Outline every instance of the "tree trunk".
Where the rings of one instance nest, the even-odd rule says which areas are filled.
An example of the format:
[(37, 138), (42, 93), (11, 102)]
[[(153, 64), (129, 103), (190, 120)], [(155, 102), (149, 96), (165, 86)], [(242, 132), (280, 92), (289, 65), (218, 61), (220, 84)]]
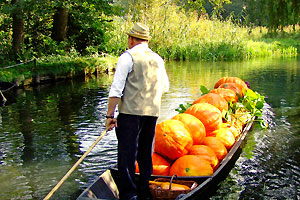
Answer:
[[(24, 40), (24, 25), (23, 12), (21, 8), (16, 7), (13, 12), (12, 14), (13, 22), (13, 27), (12, 25), (13, 30), (12, 39), (13, 39), (12, 44), (14, 58), (17, 59), (17, 55), (20, 51)], [(16, 5), (18, 2), (18, 0), (12, 0), (12, 5)]]
[(64, 8), (60, 7), (58, 7), (56, 12), (54, 16), (53, 26), (52, 33), (52, 39), (53, 39), (60, 42), (60, 41), (64, 41), (66, 38), (68, 18), (68, 10)]

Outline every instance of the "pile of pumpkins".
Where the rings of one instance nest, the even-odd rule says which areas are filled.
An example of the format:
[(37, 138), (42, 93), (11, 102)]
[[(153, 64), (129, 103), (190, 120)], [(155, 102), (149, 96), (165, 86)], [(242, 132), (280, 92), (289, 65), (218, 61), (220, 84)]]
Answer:
[[(230, 122), (227, 122), (224, 117), (228, 109), (229, 102), (233, 103), (238, 101), (239, 97), (243, 97), (248, 88), (245, 82), (241, 79), (237, 77), (223, 77), (215, 83), (214, 89), (198, 98), (184, 113), (180, 113), (171, 118), (161, 122), (156, 125), (154, 153), (152, 157), (153, 165), (153, 175), (158, 175), (171, 176), (175, 174), (178, 176), (211, 176), (232, 147), (242, 131), (247, 121), (243, 112), (232, 114)], [(138, 165), (135, 172), (139, 172)], [(244, 120), (240, 120), (240, 117), (244, 117)]]

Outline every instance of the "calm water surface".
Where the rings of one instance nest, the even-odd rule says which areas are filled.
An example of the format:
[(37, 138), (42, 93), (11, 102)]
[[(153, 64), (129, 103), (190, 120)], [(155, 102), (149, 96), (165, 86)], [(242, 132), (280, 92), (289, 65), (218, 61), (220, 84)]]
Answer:
[[(262, 130), (254, 127), (248, 136), (247, 143), (239, 159), (227, 178), (220, 184), (218, 190), (210, 199), (300, 199), (300, 60), (294, 59), (272, 59), (244, 62), (217, 62), (213, 63), (197, 62), (170, 62), (166, 65), (171, 84), (170, 90), (163, 98), (161, 114), (159, 121), (166, 120), (177, 114), (175, 110), (179, 104), (190, 102), (200, 96), (199, 86), (204, 85), (211, 90), (218, 79), (224, 76), (237, 76), (249, 82), (252, 89), (265, 96), (267, 103), (264, 109), (264, 118), (269, 124), (269, 130)], [(7, 96), (11, 103), (4, 107), (0, 107), (0, 199), (42, 199), (57, 183), (104, 130), (104, 125), (107, 102), (107, 96), (112, 79), (112, 75), (104, 75), (104, 77), (64, 82), (16, 91), (13, 97)], [(116, 163), (116, 148), (117, 142), (114, 131), (110, 131), (98, 144), (54, 195), (52, 199), (76, 199), (79, 193), (103, 171)]]

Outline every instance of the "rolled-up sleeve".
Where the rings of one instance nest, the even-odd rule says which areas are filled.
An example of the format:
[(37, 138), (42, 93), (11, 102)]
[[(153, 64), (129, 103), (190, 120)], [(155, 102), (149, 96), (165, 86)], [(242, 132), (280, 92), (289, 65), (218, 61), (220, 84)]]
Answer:
[(109, 93), (109, 97), (117, 97), (121, 98), (123, 94), (123, 92), (128, 74), (132, 71), (133, 63), (132, 57), (131, 56), (128, 52), (124, 52), (119, 58), (117, 64), (116, 69), (111, 87)]
[(162, 78), (162, 85), (163, 83), (162, 87), (163, 91), (162, 89), (163, 92), (168, 92), (169, 90), (169, 81), (168, 76), (166, 72), (164, 61), (162, 58), (157, 55), (158, 56), (159, 64), (160, 69)]

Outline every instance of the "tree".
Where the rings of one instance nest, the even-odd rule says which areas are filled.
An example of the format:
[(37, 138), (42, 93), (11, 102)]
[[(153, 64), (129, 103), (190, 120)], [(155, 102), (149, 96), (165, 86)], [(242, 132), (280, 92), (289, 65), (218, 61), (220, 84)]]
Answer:
[(209, 14), (212, 14), (219, 17), (222, 12), (224, 3), (225, 4), (230, 4), (231, 2), (231, 0), (175, 0), (177, 4), (184, 8), (187, 11), (197, 11), (199, 16), (200, 15), (207, 13), (208, 10), (206, 9), (209, 9)]
[(34, 56), (39, 57), (51, 54), (67, 54), (74, 46), (78, 51), (83, 53), (87, 47), (91, 45), (95, 46), (99, 45), (103, 42), (103, 34), (109, 21), (107, 16), (114, 13), (114, 8), (112, 5), (112, 0), (75, 0), (71, 1), (57, 0), (58, 1), (42, 0), (38, 1), (34, 0), (0, 0), (0, 38), (1, 42), (0, 49), (0, 64), (17, 59), (22, 60), (29, 59)]
[(247, 0), (248, 10), (250, 16), (249, 18), (253, 24), (254, 23), (258, 25), (265, 25), (268, 27), (269, 31), (274, 33), (278, 30), (283, 30), (283, 26), (292, 25), (294, 26), (299, 23), (300, 9), (300, 4), (299, 0)]
[(105, 0), (98, 0), (82, 1), (78, 0), (73, 2), (70, 6), (69, 17), (68, 26), (69, 26), (67, 35), (70, 42), (71, 42), (78, 52), (84, 54), (87, 47), (92, 46), (97, 46), (104, 42), (104, 37), (103, 39), (105, 29), (107, 25), (110, 21), (106, 16), (114, 13), (113, 9), (109, 2)]
[(54, 14), (53, 21), (52, 37), (54, 40), (59, 42), (62, 41), (66, 40), (67, 33), (68, 15), (68, 9), (64, 7), (61, 6), (56, 8), (56, 13)]
[(11, 4), (12, 4), (13, 9), (12, 10), (13, 25), (12, 26), (13, 30), (12, 39), (13, 60), (16, 60), (19, 52), (20, 52), (22, 44), (23, 44), (24, 36), (24, 27), (23, 10), (21, 7), (21, 2), (18, 0), (12, 0)]
[(291, 17), (290, 15), (291, 21), (295, 32), (295, 25), (300, 22), (300, 1), (298, 0), (292, 0), (291, 3), (290, 7), (291, 7), (293, 15), (292, 13)]

